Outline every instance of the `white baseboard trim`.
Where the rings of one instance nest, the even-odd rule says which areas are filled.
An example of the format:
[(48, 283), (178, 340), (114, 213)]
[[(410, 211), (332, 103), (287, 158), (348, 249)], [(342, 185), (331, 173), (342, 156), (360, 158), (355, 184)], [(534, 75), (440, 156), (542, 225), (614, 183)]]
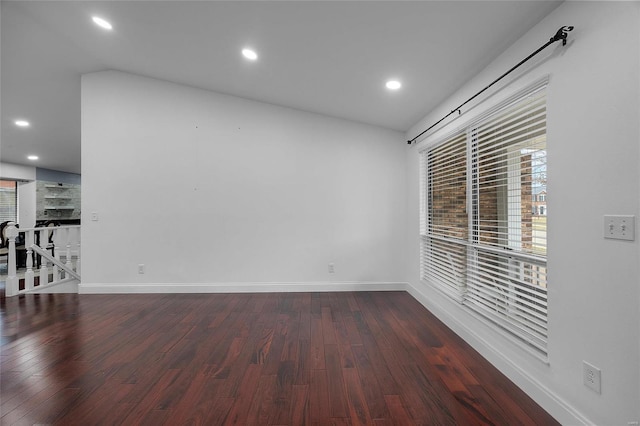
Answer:
[(465, 324), (449, 314), (446, 309), (425, 294), (419, 289), (407, 283), (406, 290), (409, 294), (450, 328), (484, 357), (496, 368), (504, 374), (520, 388), (526, 390), (528, 395), (562, 424), (581, 425), (595, 425), (590, 420), (571, 405), (514, 362), (500, 350)]
[(266, 282), (233, 282), (229, 283), (120, 283), (116, 284), (110, 283), (102, 283), (80, 284), (77, 291), (81, 294), (119, 294), (150, 293), (245, 293), (284, 292), (329, 292), (352, 291), (406, 291), (408, 284), (400, 282), (286, 282), (282, 283)]

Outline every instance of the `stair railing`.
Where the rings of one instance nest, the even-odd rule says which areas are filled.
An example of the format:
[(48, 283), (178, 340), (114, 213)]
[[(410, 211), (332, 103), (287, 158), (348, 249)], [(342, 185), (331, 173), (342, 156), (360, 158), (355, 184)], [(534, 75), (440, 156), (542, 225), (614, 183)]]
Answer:
[[(74, 225), (50, 227), (41, 227), (21, 229), (12, 222), (7, 225), (5, 232), (8, 243), (8, 275), (6, 280), (5, 295), (9, 297), (25, 293), (35, 293), (65, 283), (79, 282), (81, 278), (80, 225)], [(24, 287), (20, 290), (20, 280), (17, 273), (18, 247), (25, 255)], [(18, 239), (21, 243), (19, 247), (15, 246)], [(25, 236), (23, 239), (17, 238), (21, 235)], [(62, 252), (64, 256), (64, 262), (62, 258)], [(51, 270), (48, 268), (51, 263)]]

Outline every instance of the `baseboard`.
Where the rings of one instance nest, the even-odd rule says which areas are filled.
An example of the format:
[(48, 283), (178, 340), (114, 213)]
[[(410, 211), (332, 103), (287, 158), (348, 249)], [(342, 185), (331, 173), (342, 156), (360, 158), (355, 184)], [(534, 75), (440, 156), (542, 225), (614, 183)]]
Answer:
[(465, 324), (448, 313), (445, 308), (414, 286), (407, 284), (406, 291), (427, 309), (443, 322), (491, 363), (496, 368), (504, 374), (519, 387), (524, 391), (535, 401), (562, 424), (581, 425), (594, 425), (591, 421), (565, 400), (559, 396), (522, 368), (486, 339), (479, 335)]
[(110, 283), (102, 283), (80, 284), (78, 288), (80, 294), (117, 294), (146, 293), (253, 293), (276, 292), (330, 292), (353, 291), (406, 291), (408, 284), (400, 282), (289, 282), (285, 283), (263, 282), (233, 282), (229, 283), (120, 283), (116, 284)]

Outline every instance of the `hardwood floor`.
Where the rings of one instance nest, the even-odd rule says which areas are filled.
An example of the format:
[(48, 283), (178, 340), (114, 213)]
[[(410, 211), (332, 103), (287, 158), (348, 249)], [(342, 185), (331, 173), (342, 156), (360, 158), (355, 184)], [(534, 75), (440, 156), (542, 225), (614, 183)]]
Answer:
[(2, 333), (1, 348), (1, 424), (126, 425), (236, 424), (241, 425), (491, 425), (554, 425), (556, 421), (405, 292), (365, 292), (361, 293), (325, 293), (106, 295), (28, 295), (0, 300)]

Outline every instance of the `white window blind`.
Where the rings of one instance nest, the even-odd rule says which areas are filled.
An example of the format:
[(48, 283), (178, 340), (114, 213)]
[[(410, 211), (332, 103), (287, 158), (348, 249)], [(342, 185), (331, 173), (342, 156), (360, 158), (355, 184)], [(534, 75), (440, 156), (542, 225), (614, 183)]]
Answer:
[(546, 216), (534, 202), (536, 193), (547, 194), (546, 169), (546, 92), (539, 88), (452, 137), (422, 153), (423, 189), (424, 194), (421, 267), (423, 279), (492, 322), (499, 328), (546, 355), (547, 335), (547, 317)]
[(466, 136), (464, 132), (452, 137), (433, 149), (422, 153), (422, 164), (423, 184), (427, 189), (420, 192), (427, 195), (423, 205), (424, 228), (422, 234), (422, 279), (437, 286), (443, 292), (462, 303), (465, 284), (465, 277), (467, 241), (469, 237), (469, 228), (467, 206), (467, 151)]
[(4, 180), (0, 180), (0, 222), (11, 221), (17, 222), (17, 183), (14, 181)]

